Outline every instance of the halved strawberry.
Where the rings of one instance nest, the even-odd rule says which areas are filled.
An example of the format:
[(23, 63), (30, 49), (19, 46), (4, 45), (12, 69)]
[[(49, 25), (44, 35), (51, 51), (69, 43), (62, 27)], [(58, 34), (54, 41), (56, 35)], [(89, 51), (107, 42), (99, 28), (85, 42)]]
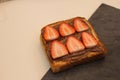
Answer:
[(60, 24), (62, 25), (59, 26), (59, 31), (62, 36), (65, 36), (75, 33), (75, 29), (70, 25), (64, 22)]
[(64, 56), (68, 54), (68, 51), (64, 44), (63, 44), (59, 41), (56, 40), (52, 42), (51, 45), (51, 55), (53, 59), (54, 59)]
[(74, 20), (74, 26), (76, 31), (79, 32), (83, 31), (88, 30), (88, 28), (87, 24), (82, 21), (81, 19), (77, 18), (75, 19)]
[(82, 42), (76, 38), (72, 36), (70, 36), (69, 38), (68, 36), (67, 43), (66, 44), (69, 51), (71, 53), (79, 51), (86, 49), (85, 48)]
[(82, 40), (84, 44), (86, 47), (86, 48), (90, 48), (95, 46), (99, 43), (97, 41), (92, 35), (87, 32), (83, 32), (82, 35)]
[(50, 26), (46, 26), (44, 30), (44, 35), (43, 35), (46, 41), (47, 39), (47, 41), (56, 39), (60, 36), (59, 35), (58, 31), (54, 28)]

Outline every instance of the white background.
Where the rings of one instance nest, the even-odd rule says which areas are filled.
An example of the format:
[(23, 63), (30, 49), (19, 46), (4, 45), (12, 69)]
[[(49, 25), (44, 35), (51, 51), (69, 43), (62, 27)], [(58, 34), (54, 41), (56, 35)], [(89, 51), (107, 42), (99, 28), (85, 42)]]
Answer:
[(0, 80), (40, 80), (45, 73), (49, 68), (49, 64), (46, 57), (41, 45), (39, 38), (40, 34), (40, 31), (42, 27), (50, 23), (52, 23), (61, 20), (67, 19), (78, 16), (82, 16), (87, 18), (88, 19), (98, 7), (101, 3), (105, 3), (111, 5), (115, 7), (120, 8), (120, 0), (13, 0), (15, 1), (11, 1), (3, 3), (0, 4)]

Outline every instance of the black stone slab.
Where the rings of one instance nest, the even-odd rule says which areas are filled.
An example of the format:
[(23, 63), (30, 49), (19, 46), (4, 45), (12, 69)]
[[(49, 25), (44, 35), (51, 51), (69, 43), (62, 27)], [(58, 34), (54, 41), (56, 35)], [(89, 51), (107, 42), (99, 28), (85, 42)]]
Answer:
[(55, 74), (50, 70), (46, 73), (42, 79), (43, 80), (120, 80), (120, 10), (116, 8), (109, 6), (105, 4), (102, 4), (95, 12), (91, 17), (89, 20), (94, 27), (95, 27), (95, 31), (96, 31), (99, 37), (104, 43), (107, 48), (108, 52), (105, 59), (100, 60), (93, 62), (80, 65), (74, 67), (68, 70)]

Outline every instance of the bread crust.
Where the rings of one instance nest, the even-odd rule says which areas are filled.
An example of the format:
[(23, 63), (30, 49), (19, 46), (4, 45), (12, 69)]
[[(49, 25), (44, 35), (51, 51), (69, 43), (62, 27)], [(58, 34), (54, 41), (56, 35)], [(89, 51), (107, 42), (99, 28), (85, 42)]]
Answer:
[(71, 67), (78, 64), (82, 64), (88, 62), (89, 62), (100, 59), (105, 57), (107, 51), (104, 45), (100, 40), (95, 31), (93, 27), (85, 18), (81, 17), (76, 17), (71, 19), (59, 21), (48, 25), (53, 26), (59, 25), (62, 21), (63, 22), (64, 21), (68, 23), (68, 22), (72, 21), (76, 18), (81, 18), (89, 27), (93, 36), (95, 37), (98, 42), (100, 46), (102, 51), (100, 52), (96, 52), (90, 51), (81, 55), (75, 57), (71, 59), (71, 58), (67, 60), (63, 61), (57, 61), (55, 60), (51, 61), (50, 57), (47, 52), (47, 48), (45, 44), (46, 44), (46, 42), (43, 37), (43, 33), (44, 27), (41, 31), (40, 40), (43, 44), (43, 48), (46, 52), (47, 57), (50, 64), (51, 68), (54, 73), (62, 71)]

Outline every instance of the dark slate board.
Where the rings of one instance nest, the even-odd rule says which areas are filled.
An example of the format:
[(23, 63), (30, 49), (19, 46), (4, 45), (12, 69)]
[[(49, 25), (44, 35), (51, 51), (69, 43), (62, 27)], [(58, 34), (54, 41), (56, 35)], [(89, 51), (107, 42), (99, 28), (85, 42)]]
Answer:
[(89, 20), (93, 26), (94, 26), (96, 31), (99, 36), (99, 37), (104, 43), (107, 48), (108, 52), (105, 59), (100, 60), (93, 62), (81, 65), (75, 66), (75, 67), (65, 71), (55, 74), (50, 70), (48, 71), (42, 79), (43, 80), (120, 80), (120, 10), (113, 7), (109, 6), (105, 4), (102, 4), (95, 12), (91, 17)]

